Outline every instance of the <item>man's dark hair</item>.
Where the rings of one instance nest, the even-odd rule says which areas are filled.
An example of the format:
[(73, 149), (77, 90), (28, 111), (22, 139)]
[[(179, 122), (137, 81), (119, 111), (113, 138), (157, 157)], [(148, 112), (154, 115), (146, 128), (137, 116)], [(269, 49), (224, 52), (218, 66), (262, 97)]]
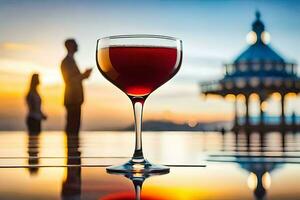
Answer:
[(68, 50), (70, 46), (70, 45), (76, 43), (75, 39), (71, 38), (70, 38), (66, 40), (65, 41), (65, 46)]

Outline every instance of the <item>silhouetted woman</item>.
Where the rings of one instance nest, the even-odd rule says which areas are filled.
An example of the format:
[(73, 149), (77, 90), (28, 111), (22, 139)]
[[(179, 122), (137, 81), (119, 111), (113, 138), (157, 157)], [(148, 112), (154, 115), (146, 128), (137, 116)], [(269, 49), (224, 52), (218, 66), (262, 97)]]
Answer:
[(39, 94), (38, 93), (37, 88), (40, 82), (39, 81), (39, 75), (37, 74), (33, 74), (31, 80), (30, 87), (27, 96), (26, 95), (26, 100), (28, 108), (28, 114), (26, 120), (27, 127), (30, 134), (36, 134), (40, 133), (41, 129), (41, 120), (45, 120), (46, 119), (46, 115), (42, 112), (41, 107), (41, 98)]

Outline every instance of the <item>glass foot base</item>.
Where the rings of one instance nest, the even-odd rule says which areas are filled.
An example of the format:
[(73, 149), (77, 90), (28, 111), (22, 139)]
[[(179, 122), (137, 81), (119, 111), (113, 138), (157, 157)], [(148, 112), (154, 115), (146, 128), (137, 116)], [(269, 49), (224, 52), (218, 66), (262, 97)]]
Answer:
[(120, 174), (129, 173), (135, 173), (154, 174), (162, 174), (169, 173), (170, 169), (171, 168), (161, 165), (156, 165), (151, 163), (146, 160), (145, 160), (142, 162), (135, 162), (131, 160), (122, 165), (116, 166), (111, 166), (107, 168), (106, 169), (108, 173)]

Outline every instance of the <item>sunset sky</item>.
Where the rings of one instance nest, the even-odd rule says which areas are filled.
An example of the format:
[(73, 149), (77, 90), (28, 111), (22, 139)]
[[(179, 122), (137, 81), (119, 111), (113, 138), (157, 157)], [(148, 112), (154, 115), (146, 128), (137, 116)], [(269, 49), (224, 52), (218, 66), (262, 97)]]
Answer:
[[(76, 59), (81, 71), (90, 66), (94, 68), (91, 78), (84, 82), (86, 99), (83, 109), (83, 129), (106, 129), (123, 127), (132, 123), (133, 117), (132, 109), (129, 99), (118, 89), (102, 77), (96, 68), (95, 57), (96, 39), (110, 35), (143, 33), (175, 36), (183, 40), (184, 54), (182, 67), (177, 75), (173, 79), (153, 93), (146, 101), (144, 119), (161, 119), (181, 122), (230, 120), (233, 116), (233, 103), (220, 98), (203, 98), (199, 93), (198, 82), (222, 78), (223, 72), (222, 63), (232, 61), (247, 45), (245, 38), (255, 18), (254, 14), (256, 9), (260, 10), (267, 30), (271, 35), (271, 46), (287, 60), (299, 63), (300, 59), (300, 2), (296, 1), (186, 1), (173, 1), (169, 0), (155, 1), (49, 1), (34, 1), (0, 0), (0, 96), (1, 100), (0, 109), (0, 129), (24, 129), (26, 112), (24, 97), (27, 92), (30, 76), (34, 72), (38, 72), (41, 77), (41, 85), (39, 90), (43, 100), (43, 109), (49, 118), (45, 124), (47, 129), (62, 129), (64, 124), (63, 89), (63, 84), (59, 66), (66, 53), (63, 44), (65, 39), (71, 37), (76, 39), (79, 45), (79, 51), (76, 55)], [(287, 114), (300, 106), (300, 97), (290, 97), (287, 103)], [(275, 99), (269, 101), (269, 108), (267, 112), (272, 115), (280, 114), (280, 108)], [(252, 106), (251, 112), (255, 114), (257, 110)], [(242, 114), (243, 106), (242, 101), (239, 106)], [(296, 114), (300, 115), (299, 108)]]

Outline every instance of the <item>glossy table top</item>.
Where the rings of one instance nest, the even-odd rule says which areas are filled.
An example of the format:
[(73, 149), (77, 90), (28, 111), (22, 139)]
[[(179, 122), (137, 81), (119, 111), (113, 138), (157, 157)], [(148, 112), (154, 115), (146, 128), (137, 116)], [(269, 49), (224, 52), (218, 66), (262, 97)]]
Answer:
[(113, 175), (106, 173), (105, 166), (122, 163), (128, 160), (133, 151), (134, 135), (128, 132), (81, 132), (79, 137), (68, 136), (62, 132), (43, 132), (39, 135), (30, 136), (25, 132), (0, 132), (0, 199), (50, 199), (85, 199), (98, 200), (135, 199), (135, 188), (133, 183), (142, 183), (141, 200), (189, 200), (212, 199), (300, 199), (300, 134), (287, 133), (283, 135), (279, 133), (268, 133), (262, 136), (254, 132), (249, 138), (241, 132), (237, 138), (235, 133), (222, 134), (215, 132), (145, 132), (143, 136), (144, 142), (143, 146), (145, 155), (152, 162), (172, 166), (169, 174), (158, 176), (143, 177), (140, 173), (131, 179), (121, 175)]

